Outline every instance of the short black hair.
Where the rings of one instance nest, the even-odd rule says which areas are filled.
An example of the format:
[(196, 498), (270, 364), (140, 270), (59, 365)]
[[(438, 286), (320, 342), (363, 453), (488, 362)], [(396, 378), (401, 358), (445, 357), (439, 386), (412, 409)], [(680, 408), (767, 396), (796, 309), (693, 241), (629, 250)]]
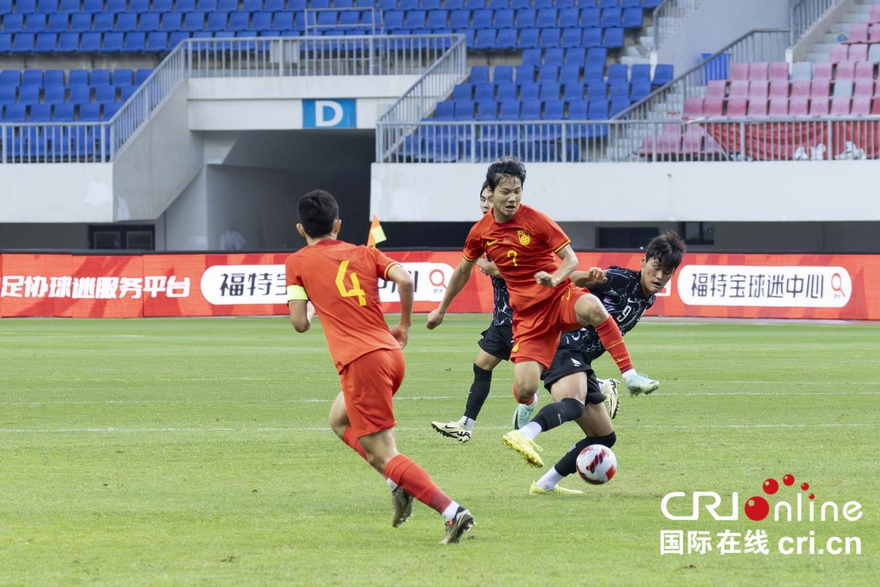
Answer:
[(645, 258), (649, 260), (653, 259), (657, 261), (664, 270), (674, 272), (679, 266), (686, 251), (686, 247), (682, 238), (675, 231), (668, 231), (651, 240), (647, 246), (645, 252)]
[(339, 218), (339, 207), (334, 197), (329, 192), (322, 190), (314, 190), (302, 196), (298, 202), (298, 209), (299, 221), (307, 235), (313, 238), (331, 234), (336, 220)]
[(480, 194), (482, 197), (483, 190), (484, 192), (487, 187), (491, 187), (488, 180), (484, 180), (480, 190)]
[(516, 177), (520, 179), (522, 185), (524, 185), (526, 177), (526, 171), (525, 166), (519, 158), (511, 156), (504, 156), (494, 161), (488, 168), (486, 178), (486, 182), (493, 191), (501, 182), (504, 176)]

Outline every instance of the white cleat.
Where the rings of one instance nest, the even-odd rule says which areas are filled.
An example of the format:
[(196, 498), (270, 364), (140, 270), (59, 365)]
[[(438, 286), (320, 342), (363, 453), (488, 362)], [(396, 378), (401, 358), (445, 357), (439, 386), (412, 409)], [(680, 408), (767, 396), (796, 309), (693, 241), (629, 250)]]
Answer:
[(468, 442), (471, 438), (472, 432), (468, 430), (461, 424), (458, 421), (446, 423), (435, 421), (430, 424), (437, 432), (446, 437), (455, 439), (462, 443)]
[(619, 392), (620, 382), (614, 379), (597, 379), (600, 390), (605, 396), (604, 405), (611, 419), (613, 419), (618, 415), (619, 409)]

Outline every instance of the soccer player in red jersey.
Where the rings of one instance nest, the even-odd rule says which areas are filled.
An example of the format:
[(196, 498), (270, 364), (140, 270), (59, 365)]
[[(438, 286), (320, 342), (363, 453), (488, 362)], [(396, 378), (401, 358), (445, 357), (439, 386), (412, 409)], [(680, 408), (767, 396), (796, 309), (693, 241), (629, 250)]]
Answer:
[[(557, 349), (562, 332), (593, 326), (608, 353), (614, 358), (631, 394), (652, 393), (660, 384), (636, 372), (618, 326), (597, 298), (572, 283), (570, 277), (579, 263), (567, 236), (558, 225), (545, 215), (521, 203), (526, 172), (523, 163), (518, 158), (504, 157), (489, 165), (486, 178), (493, 191), (493, 207), (470, 231), (464, 248), (463, 259), (454, 271), (441, 305), (429, 314), (426, 327), (433, 329), (441, 323), (450, 304), (469, 280), (475, 261), (485, 253), (493, 260), (507, 285), (514, 314), (513, 330), (514, 344), (510, 358), (514, 361), (515, 395), (518, 403), (528, 405), (534, 402), (542, 371), (550, 366)], [(543, 466), (539, 447), (534, 440), (540, 433), (580, 417), (584, 411), (584, 403), (578, 397), (567, 397), (543, 408), (525, 429), (509, 431), (503, 438), (505, 445), (520, 453), (529, 464), (538, 467)]]
[[(411, 276), (397, 263), (374, 248), (352, 245), (336, 239), (341, 227), (337, 202), (329, 192), (317, 190), (304, 195), (298, 202), (299, 223), (296, 228), (308, 245), (286, 259), (287, 295), (291, 321), (298, 333), (309, 330), (314, 312), (320, 316), (330, 352), (340, 376), (342, 389), (331, 407), (330, 424), (335, 433), (384, 477), (392, 491), (393, 527), (399, 527), (411, 514), (413, 497), (436, 510), (446, 519), (446, 534), (441, 543), (458, 543), (474, 523), (471, 513), (443, 493), (420, 466), (397, 451), (393, 429), (395, 425), (391, 399), (401, 385), (406, 370), (402, 349), (407, 343), (413, 307), (413, 282)], [(379, 278), (395, 282), (400, 295), (401, 315), (399, 323), (389, 330), (381, 309), (377, 282)]]

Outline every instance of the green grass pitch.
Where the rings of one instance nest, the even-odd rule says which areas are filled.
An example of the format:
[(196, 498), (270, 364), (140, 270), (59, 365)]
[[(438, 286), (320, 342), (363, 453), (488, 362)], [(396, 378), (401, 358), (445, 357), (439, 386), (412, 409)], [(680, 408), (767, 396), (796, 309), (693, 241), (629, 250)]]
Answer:
[[(622, 397), (617, 426), (619, 473), (608, 485), (594, 488), (571, 476), (562, 485), (587, 490), (580, 500), (528, 496), (529, 484), (541, 474), (500, 443), (514, 409), (511, 365), (504, 363), (496, 371), (491, 394), (470, 443), (462, 445), (433, 433), (429, 421), (459, 418), (471, 380), (477, 340), (489, 316), (450, 316), (438, 330), (429, 332), (418, 317), (407, 348), (408, 374), (395, 402), (400, 450), (423, 465), (446, 492), (472, 510), (477, 522), (471, 538), (456, 546), (441, 547), (442, 518), (420, 503), (402, 528), (390, 528), (390, 500), (385, 482), (327, 429), (327, 411), (340, 386), (319, 326), (298, 336), (285, 318), (144, 320), (0, 320), (0, 585), (483, 585), (880, 585), (880, 468), (880, 388), (876, 376), (880, 346), (880, 327), (873, 325), (742, 324), (645, 322), (626, 338), (637, 367), (663, 383), (651, 397)], [(809, 482), (818, 502), (859, 500), (864, 515), (858, 522), (787, 522), (713, 521), (704, 510), (699, 522), (669, 522), (660, 512), (661, 497), (673, 491), (715, 491), (724, 497), (719, 513), (730, 512), (730, 493), (737, 490), (741, 502), (760, 493), (762, 480), (790, 473), (798, 479), (795, 488), (782, 488), (776, 497), (795, 495), (802, 480)], [(706, 530), (714, 534), (725, 531), (768, 530), (770, 554), (693, 554), (660, 554), (661, 530)], [(819, 548), (828, 536), (859, 537), (861, 555), (782, 555), (775, 546), (781, 536), (808, 536), (813, 530)], [(568, 424), (540, 437), (548, 467), (580, 436)], [(616, 375), (605, 357), (596, 364), (600, 376)]]

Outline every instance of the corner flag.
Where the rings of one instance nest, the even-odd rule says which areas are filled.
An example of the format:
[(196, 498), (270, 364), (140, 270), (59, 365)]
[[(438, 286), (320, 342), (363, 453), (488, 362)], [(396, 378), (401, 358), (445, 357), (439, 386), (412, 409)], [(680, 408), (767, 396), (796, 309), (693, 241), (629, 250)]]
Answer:
[(373, 215), (371, 226), (369, 232), (367, 246), (375, 248), (378, 244), (387, 240), (386, 236), (376, 215)]

